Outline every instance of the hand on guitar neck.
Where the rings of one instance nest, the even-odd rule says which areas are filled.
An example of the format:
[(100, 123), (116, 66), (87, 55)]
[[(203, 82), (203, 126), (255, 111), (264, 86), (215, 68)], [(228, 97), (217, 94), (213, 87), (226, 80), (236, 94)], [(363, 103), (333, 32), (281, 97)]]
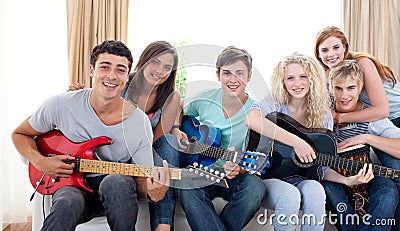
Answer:
[(218, 128), (213, 127), (206, 125), (200, 124), (196, 119), (186, 115), (184, 115), (181, 122), (182, 131), (188, 136), (190, 141), (189, 143), (182, 152), (186, 154), (181, 163), (183, 167), (189, 164), (195, 163), (199, 163), (203, 166), (211, 166), (218, 159), (228, 161), (224, 167), (228, 178), (231, 179), (241, 172), (248, 172), (257, 174), (261, 174), (269, 168), (270, 164), (270, 158), (269, 153), (267, 154), (259, 152), (252, 152), (248, 151), (240, 152), (235, 151), (234, 148), (225, 149), (219, 148), (221, 141), (221, 133)]
[(163, 159), (163, 168), (160, 168), (157, 174), (153, 174), (153, 177), (147, 177), (146, 182), (147, 194), (153, 202), (157, 202), (163, 199), (170, 185), (170, 174), (167, 161)]

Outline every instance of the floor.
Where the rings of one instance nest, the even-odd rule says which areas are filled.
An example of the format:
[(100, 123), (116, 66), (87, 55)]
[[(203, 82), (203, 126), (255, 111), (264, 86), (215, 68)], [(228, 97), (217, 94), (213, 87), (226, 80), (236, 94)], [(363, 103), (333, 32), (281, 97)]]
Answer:
[(11, 224), (5, 227), (2, 231), (31, 231), (32, 229), (31, 217), (29, 217), (27, 222), (23, 223), (17, 223)]

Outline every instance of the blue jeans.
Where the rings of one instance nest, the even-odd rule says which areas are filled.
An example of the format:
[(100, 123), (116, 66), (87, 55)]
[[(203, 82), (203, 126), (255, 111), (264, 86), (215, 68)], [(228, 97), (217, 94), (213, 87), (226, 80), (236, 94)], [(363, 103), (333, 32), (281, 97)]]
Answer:
[(400, 127), (400, 117), (396, 118), (391, 120), (393, 124), (397, 127)]
[[(389, 155), (382, 151), (377, 149), (374, 149), (375, 153), (378, 157), (382, 163), (383, 166), (395, 169), (400, 170), (400, 159), (398, 159), (390, 155)], [(400, 229), (400, 201), (399, 204), (397, 206), (395, 214), (396, 224), (392, 228), (393, 231), (399, 231)], [(400, 195), (400, 180), (394, 180), (395, 184), (396, 184)]]
[(59, 189), (53, 194), (52, 201), (52, 205), (50, 213), (46, 218), (43, 224), (42, 230), (55, 231), (53, 230), (74, 231), (77, 225), (85, 222), (98, 215), (105, 213), (109, 225), (112, 230), (135, 230), (135, 226), (137, 218), (138, 210), (136, 187), (136, 183), (133, 177), (114, 174), (112, 175), (86, 178), (87, 185), (99, 193), (92, 194), (86, 193), (74, 187), (67, 186)]
[[(252, 218), (259, 209), (266, 192), (266, 188), (263, 182), (258, 176), (246, 173), (239, 175), (233, 179), (228, 180), (229, 188), (225, 188), (213, 185), (202, 188), (194, 189), (176, 189), (178, 198), (185, 213), (190, 226), (193, 231), (201, 231), (205, 230), (209, 231), (238, 230), (242, 230)], [(217, 197), (221, 197), (228, 202), (220, 214), (218, 215), (211, 200)]]
[(393, 219), (395, 210), (394, 204), (397, 205), (398, 201), (398, 192), (394, 182), (387, 178), (379, 177), (375, 177), (368, 185), (369, 203), (367, 212), (371, 217), (366, 221), (371, 223), (369, 224), (360, 219), (358, 224), (350, 219), (348, 218), (354, 217), (355, 211), (349, 202), (348, 197), (342, 185), (341, 184), (325, 181), (322, 182), (326, 192), (328, 209), (338, 216), (332, 221), (337, 221), (336, 225), (338, 230), (345, 231), (363, 230), (376, 231), (388, 231), (391, 229), (390, 225), (382, 226), (374, 224), (383, 224), (376, 220), (379, 219)]
[[(150, 222), (151, 230), (155, 230), (156, 226), (160, 224), (164, 224), (173, 225), (173, 220), (175, 208), (175, 195), (173, 182), (171, 182), (171, 186), (166, 193), (164, 199), (156, 203), (149, 203), (150, 218)], [(173, 135), (169, 134), (165, 134), (156, 140), (153, 144), (153, 153), (154, 161), (156, 166), (162, 166), (162, 160), (167, 160), (169, 167), (174, 167), (179, 166), (179, 162), (180, 154), (178, 148), (178, 143), (177, 138)]]
[[(297, 223), (292, 222), (296, 220), (292, 218), (299, 214), (300, 207), (302, 207), (304, 216), (310, 216), (310, 220), (305, 220), (301, 227), (301, 231), (318, 231), (316, 230), (324, 231), (325, 200), (326, 199), (323, 186), (318, 182), (314, 180), (304, 180), (295, 185), (286, 182), (278, 179), (267, 179), (264, 180), (267, 190), (267, 195), (265, 199), (267, 206), (275, 209), (275, 215), (273, 219), (273, 223), (275, 230), (281, 231), (282, 230), (295, 230)], [(302, 218), (299, 218), (298, 221), (302, 221)]]

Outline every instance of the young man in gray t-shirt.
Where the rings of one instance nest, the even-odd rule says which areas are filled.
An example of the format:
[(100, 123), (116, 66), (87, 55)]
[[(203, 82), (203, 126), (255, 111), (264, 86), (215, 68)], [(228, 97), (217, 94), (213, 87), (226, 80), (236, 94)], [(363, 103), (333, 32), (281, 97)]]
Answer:
[[(73, 153), (45, 156), (40, 153), (35, 142), (35, 137), (57, 128), (66, 138), (74, 143), (79, 143), (93, 139), (100, 136), (107, 136), (113, 140), (112, 144), (102, 146), (97, 148), (95, 154), (98, 159), (105, 161), (134, 163), (153, 166), (152, 142), (153, 136), (150, 124), (145, 114), (137, 107), (121, 98), (120, 94), (128, 79), (128, 74), (132, 65), (132, 58), (130, 50), (120, 41), (104, 41), (93, 49), (90, 62), (90, 72), (93, 88), (58, 95), (49, 99), (35, 112), (18, 126), (12, 134), (13, 141), (17, 149), (35, 168), (54, 179), (70, 177), (74, 170), (76, 163)], [(78, 224), (88, 221), (97, 214), (104, 212), (111, 230), (135, 230), (138, 208), (137, 202), (138, 178), (117, 174), (106, 175), (102, 174), (88, 174), (85, 178), (85, 182), (89, 188), (94, 189), (94, 194), (78, 188), (69, 186), (61, 187), (53, 192), (52, 208), (50, 213), (44, 221), (42, 230), (58, 230), (61, 224), (64, 230), (74, 230)], [(160, 201), (164, 196), (169, 184), (169, 170), (166, 161), (164, 167), (159, 169), (157, 174), (152, 174), (153, 179), (147, 178), (143, 185), (149, 198), (153, 201)]]

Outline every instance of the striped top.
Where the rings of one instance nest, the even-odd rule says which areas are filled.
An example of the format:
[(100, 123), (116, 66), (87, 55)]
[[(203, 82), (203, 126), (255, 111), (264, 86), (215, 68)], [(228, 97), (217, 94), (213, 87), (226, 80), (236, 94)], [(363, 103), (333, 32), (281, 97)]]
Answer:
[[(350, 123), (342, 125), (335, 125), (333, 129), (333, 130), (334, 137), (337, 142), (341, 142), (346, 139), (349, 138), (362, 134), (368, 134), (369, 132), (369, 123), (371, 122), (365, 122), (361, 123)], [(362, 102), (362, 109), (366, 108), (369, 106), (368, 105)]]

